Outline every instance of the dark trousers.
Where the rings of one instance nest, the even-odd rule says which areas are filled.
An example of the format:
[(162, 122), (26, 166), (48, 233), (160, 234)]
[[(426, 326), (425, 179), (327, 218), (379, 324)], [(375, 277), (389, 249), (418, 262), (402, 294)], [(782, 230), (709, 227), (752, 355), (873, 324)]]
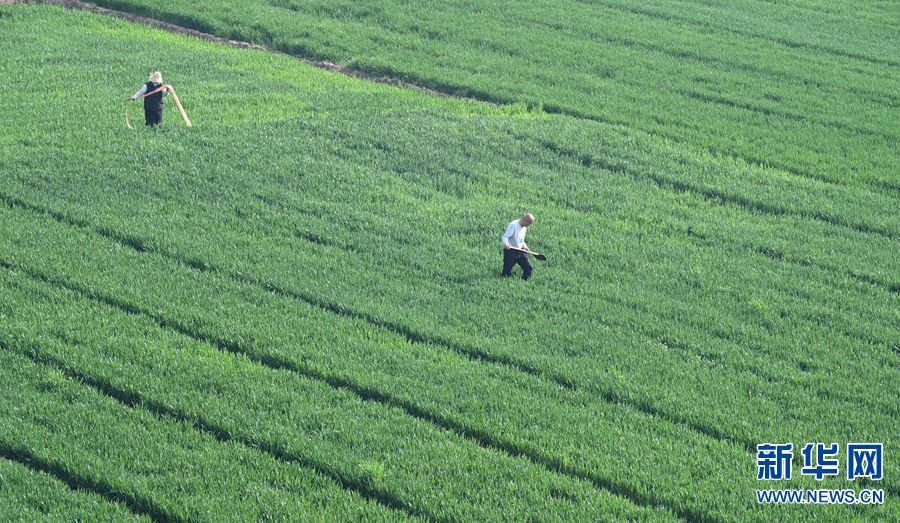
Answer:
[(507, 277), (511, 276), (511, 272), (514, 266), (517, 264), (522, 268), (523, 272), (522, 280), (527, 280), (530, 278), (532, 271), (532, 266), (529, 261), (526, 254), (520, 251), (509, 249), (504, 249), (503, 253), (504, 255), (502, 276)]
[(158, 125), (162, 123), (162, 117), (163, 113), (162, 109), (158, 110), (149, 110), (145, 109), (145, 121), (147, 126), (153, 126)]

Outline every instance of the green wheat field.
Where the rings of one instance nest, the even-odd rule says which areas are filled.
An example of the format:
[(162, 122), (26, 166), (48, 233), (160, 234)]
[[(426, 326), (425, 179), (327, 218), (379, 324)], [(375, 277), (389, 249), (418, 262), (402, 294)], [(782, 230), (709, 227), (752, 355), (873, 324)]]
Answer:
[[(0, 7), (0, 521), (811, 521), (899, 521), (900, 502), (900, 1), (659, 0), (486, 1), (112, 0), (95, 4), (270, 48), (241, 49), (94, 13), (34, 2)], [(501, 278), (500, 234), (523, 211), (536, 214), (527, 244), (548, 256), (529, 281)], [(169, 98), (162, 127), (126, 129), (123, 112), (142, 125), (140, 104), (123, 102), (157, 69), (175, 87), (194, 126), (187, 129)], [(881, 504), (760, 504), (757, 489), (879, 489)], [(883, 443), (883, 478), (847, 479), (845, 446), (859, 442)], [(806, 442), (839, 443), (840, 473), (820, 481), (800, 472)], [(759, 481), (758, 444), (794, 444), (791, 480)], [(386, 81), (376, 82), (324, 70), (296, 59), (327, 61)]]

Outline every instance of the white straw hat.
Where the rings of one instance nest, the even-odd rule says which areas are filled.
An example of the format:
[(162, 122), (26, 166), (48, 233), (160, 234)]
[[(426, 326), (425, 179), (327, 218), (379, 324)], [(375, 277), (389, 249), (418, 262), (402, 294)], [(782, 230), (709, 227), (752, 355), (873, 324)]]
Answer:
[(162, 83), (163, 81), (161, 73), (158, 71), (154, 71), (156, 72), (152, 72), (149, 76), (149, 81), (155, 83)]

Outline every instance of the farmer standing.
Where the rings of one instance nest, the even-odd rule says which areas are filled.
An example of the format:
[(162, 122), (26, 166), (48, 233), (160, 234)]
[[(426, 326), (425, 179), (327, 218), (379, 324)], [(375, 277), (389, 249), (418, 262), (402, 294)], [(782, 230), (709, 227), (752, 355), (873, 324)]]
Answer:
[(532, 272), (532, 266), (529, 261), (525, 252), (515, 249), (520, 249), (529, 250), (527, 244), (523, 241), (527, 232), (527, 227), (533, 224), (535, 220), (533, 215), (529, 213), (524, 215), (523, 217), (510, 223), (502, 237), (504, 253), (502, 276), (509, 277), (514, 266), (517, 264), (523, 269), (523, 280), (528, 280)]
[(132, 96), (128, 100), (133, 101), (143, 96), (144, 103), (145, 121), (147, 126), (155, 126), (161, 124), (162, 120), (164, 103), (163, 98), (169, 94), (171, 86), (164, 84), (161, 73), (157, 71), (150, 74), (148, 82)]

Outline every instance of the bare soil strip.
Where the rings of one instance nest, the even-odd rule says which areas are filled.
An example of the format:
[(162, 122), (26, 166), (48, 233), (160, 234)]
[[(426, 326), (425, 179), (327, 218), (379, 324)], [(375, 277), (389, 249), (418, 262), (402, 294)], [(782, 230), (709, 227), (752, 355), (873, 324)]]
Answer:
[[(292, 55), (267, 47), (242, 41), (228, 39), (211, 34), (151, 18), (112, 9), (101, 7), (77, 0), (42, 0), (34, 3), (42, 3), (62, 6), (71, 9), (83, 10), (99, 14), (127, 20), (132, 22), (151, 26), (156, 28), (242, 49), (252, 49), (277, 54), (295, 59), (305, 64), (322, 69), (373, 82), (398, 86), (435, 96), (447, 98), (461, 98), (448, 93), (426, 88), (418, 85), (383, 76), (374, 75), (326, 61), (312, 60)], [(0, 0), (0, 4), (28, 3), (27, 0)]]
[[(373, 74), (326, 61), (312, 60), (264, 46), (243, 41), (233, 40), (152, 18), (98, 6), (78, 0), (37, 0), (32, 3), (41, 3), (57, 5), (72, 9), (77, 9), (127, 20), (133, 22), (237, 48), (258, 50), (292, 58), (310, 66), (373, 82), (401, 87), (437, 97), (476, 101), (494, 106), (505, 105), (516, 101), (500, 99), (488, 93), (466, 89), (467, 94), (454, 94), (443, 89), (450, 86), (436, 85), (432, 88), (386, 76)], [(652, 131), (617, 122), (611, 122), (597, 116), (587, 115), (565, 108), (546, 105), (541, 109), (548, 114), (560, 114), (574, 118), (595, 121), (629, 128), (653, 136), (664, 136)], [(774, 165), (770, 162), (766, 162), (765, 166), (791, 175), (826, 184), (843, 186), (843, 183), (830, 180), (814, 173), (784, 165)], [(865, 185), (869, 189), (890, 194), (900, 190), (900, 186), (887, 182), (873, 182)], [(728, 157), (740, 159), (753, 166), (760, 167), (764, 165), (759, 160), (736, 153), (729, 153)], [(0, 4), (27, 4), (30, 0), (0, 0)], [(680, 143), (692, 146), (697, 145), (681, 140), (675, 140)]]

